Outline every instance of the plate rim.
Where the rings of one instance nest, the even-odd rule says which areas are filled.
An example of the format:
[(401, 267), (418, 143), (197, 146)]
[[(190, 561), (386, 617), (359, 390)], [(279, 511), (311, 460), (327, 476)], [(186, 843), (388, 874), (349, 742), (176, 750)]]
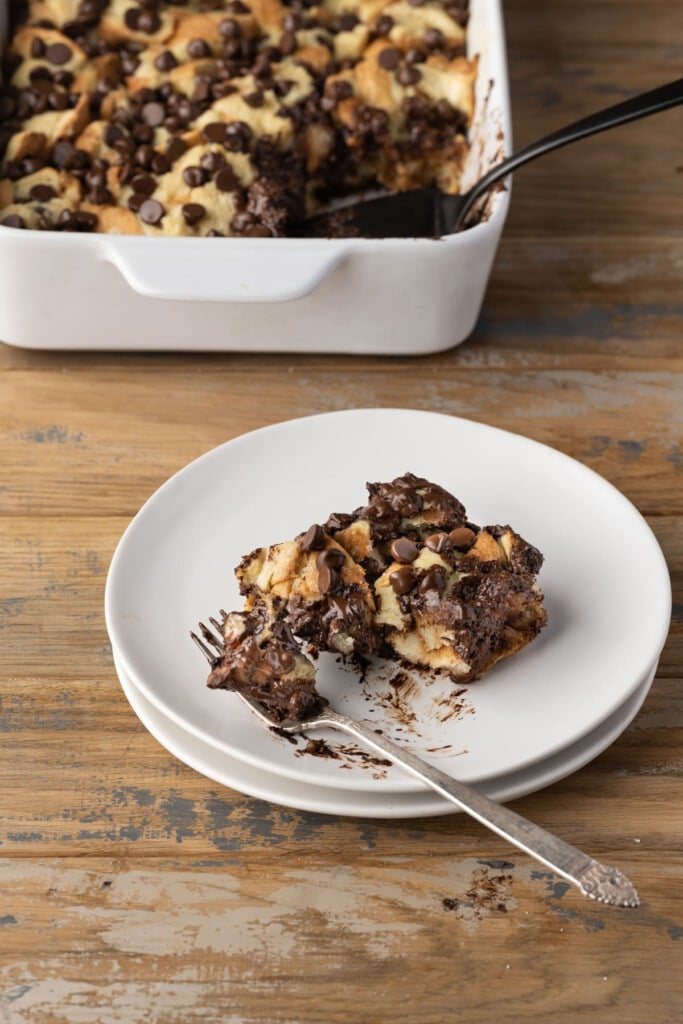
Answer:
[[(240, 769), (258, 773), (276, 780), (276, 786), (283, 783), (318, 793), (316, 799), (305, 801), (291, 797), (275, 799), (272, 794), (252, 784), (243, 789), (233, 781), (228, 783), (198, 765), (192, 755), (181, 754), (148, 725), (135, 700), (144, 697), (113, 656), (119, 683), (134, 713), (143, 726), (167, 752), (197, 773), (226, 788), (233, 789), (247, 796), (304, 812), (321, 813), (328, 815), (380, 819), (409, 819), (466, 813), (424, 786), (416, 792), (387, 794), (382, 797), (386, 805), (399, 810), (372, 814), (367, 797), (376, 797), (370, 791), (346, 790), (293, 779), (258, 768), (230, 755), (223, 754)], [(500, 777), (498, 790), (493, 783), (474, 786), (499, 803), (508, 803), (549, 787), (579, 771), (603, 753), (623, 734), (639, 713), (650, 691), (656, 676), (656, 663), (624, 703), (629, 709), (618, 721), (607, 727), (607, 719), (590, 732), (602, 732), (601, 739), (586, 752), (574, 756), (570, 765), (565, 764), (539, 783), (520, 778), (541, 767), (544, 761), (512, 773), (508, 779), (518, 779), (505, 789), (505, 776)], [(321, 802), (325, 791), (341, 806), (341, 793), (350, 801), (343, 810), (332, 809)], [(204, 743), (201, 739), (175, 723), (170, 723), (194, 743)], [(571, 750), (585, 744), (588, 734), (566, 749)], [(555, 761), (566, 753), (562, 751), (545, 760)], [(147, 701), (153, 711), (164, 718), (163, 712)], [(205, 744), (213, 754), (217, 751), (209, 744)], [(362, 806), (352, 808), (354, 799)]]
[[(180, 468), (154, 490), (128, 524), (114, 550), (106, 580), (104, 599), (106, 627), (111, 641), (128, 673), (145, 697), (167, 717), (205, 742), (258, 768), (267, 770), (265, 757), (247, 751), (236, 750), (177, 713), (147, 681), (127, 655), (125, 643), (121, 643), (112, 607), (128, 539), (146, 518), (150, 509), (163, 500), (176, 484), (177, 480), (201, 464), (209, 465), (214, 459), (220, 459), (225, 451), (238, 449), (251, 442), (254, 437), (284, 429), (294, 429), (311, 421), (355, 419), (359, 417), (397, 417), (414, 416), (426, 420), (462, 424), (495, 436), (510, 438), (530, 450), (543, 452), (585, 474), (592, 482), (606, 491), (638, 525), (651, 547), (653, 579), (656, 573), (666, 609), (659, 622), (657, 650), (639, 664), (633, 674), (634, 683), (609, 703), (601, 721), (610, 716), (635, 690), (651, 664), (656, 664), (668, 634), (671, 611), (671, 584), (667, 565), (656, 537), (647, 521), (634, 504), (616, 486), (580, 461), (549, 445), (520, 434), (473, 419), (430, 410), (408, 407), (364, 407), (357, 409), (346, 409), (289, 418), (242, 433), (209, 449)], [(416, 792), (404, 779), (400, 783), (389, 780), (384, 783), (384, 792)], [(540, 759), (532, 754), (528, 759), (517, 762), (513, 771), (522, 770)], [(598, 723), (594, 721), (579, 733), (573, 733), (570, 743), (581, 739)], [(558, 740), (557, 744), (543, 754), (542, 758), (552, 756), (568, 744)], [(499, 771), (477, 775), (477, 781), (498, 777)], [(289, 774), (292, 779), (300, 780), (302, 774), (294, 766)], [(328, 779), (330, 785), (346, 788), (342, 779), (335, 782)], [(355, 786), (357, 791), (367, 790), (368, 785)], [(361, 782), (361, 773), (357, 773), (356, 782)], [(283, 774), (288, 774), (288, 769), (279, 768)]]

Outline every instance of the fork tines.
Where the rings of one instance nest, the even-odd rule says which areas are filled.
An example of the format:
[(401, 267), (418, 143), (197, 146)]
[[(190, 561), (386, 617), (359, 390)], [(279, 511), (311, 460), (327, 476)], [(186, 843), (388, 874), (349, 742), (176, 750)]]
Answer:
[[(224, 643), (222, 637), (222, 625), (213, 617), (209, 617), (209, 622), (213, 628), (213, 630), (209, 628), (206, 624), (200, 621), (198, 627), (201, 634), (201, 638), (194, 632), (190, 631), (190, 636), (209, 663), (214, 668), (223, 653), (224, 649)], [(221, 609), (220, 613), (224, 620), (227, 614)]]

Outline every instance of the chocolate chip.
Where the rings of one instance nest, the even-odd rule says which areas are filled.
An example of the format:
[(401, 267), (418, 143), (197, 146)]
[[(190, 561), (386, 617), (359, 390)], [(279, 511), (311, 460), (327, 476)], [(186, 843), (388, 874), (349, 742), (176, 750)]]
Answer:
[[(67, 89), (69, 89), (72, 85), (74, 80), (74, 76), (72, 72), (64, 70), (54, 72), (53, 79), (55, 83)], [(110, 87), (106, 85), (106, 82), (101, 82), (100, 85), (104, 85), (107, 93)]]
[(417, 545), (407, 537), (403, 537), (395, 539), (391, 545), (391, 554), (395, 561), (408, 564), (413, 562), (418, 557), (419, 551)]
[(389, 582), (392, 588), (397, 595), (402, 596), (408, 593), (413, 587), (415, 583), (415, 576), (412, 569), (407, 566), (390, 574), (389, 578)]
[(226, 165), (226, 159), (222, 152), (215, 151), (211, 151), (203, 154), (200, 159), (200, 164), (202, 168), (210, 174), (214, 174)]
[(128, 200), (128, 208), (137, 214), (139, 212), (141, 207), (148, 197), (145, 193), (134, 193)]
[(226, 18), (220, 22), (218, 27), (221, 35), (222, 36), (227, 39), (239, 39), (242, 35), (242, 29), (239, 23), (235, 20), (231, 18)]
[(142, 11), (137, 20), (137, 30), (146, 34), (152, 34), (158, 31), (161, 26), (161, 17), (155, 12)]
[(69, 96), (63, 92), (53, 91), (47, 97), (50, 108), (56, 110), (65, 110), (69, 108), (70, 104)]
[(88, 200), (95, 205), (106, 205), (114, 202), (114, 198), (111, 192), (105, 187), (101, 186), (91, 190), (88, 194)]
[(121, 69), (124, 76), (132, 76), (138, 68), (140, 61), (135, 55), (127, 51), (124, 50), (120, 52), (119, 58), (120, 56)]
[(375, 24), (375, 32), (380, 36), (388, 36), (394, 26), (394, 19), (389, 15), (380, 15)]
[(208, 142), (221, 143), (225, 142), (227, 135), (227, 124), (218, 120), (217, 122), (212, 122), (204, 126), (201, 133), (204, 140)]
[(98, 221), (97, 215), (87, 211), (79, 210), (73, 212), (72, 217), (73, 220), (76, 224), (77, 230), (86, 232), (93, 231), (97, 225)]
[(213, 180), (216, 186), (219, 191), (228, 192), (232, 191), (239, 187), (240, 181), (233, 170), (230, 166), (226, 166), (216, 173)]
[(138, 145), (150, 145), (150, 143), (154, 141), (155, 131), (150, 125), (137, 125), (137, 127), (133, 129), (133, 137)]
[(22, 218), (17, 214), (9, 214), (0, 221), (0, 225), (13, 228), (18, 228), (22, 229), (25, 228), (25, 224)]
[(176, 114), (184, 120), (187, 121), (191, 120), (195, 116), (195, 112), (189, 98), (183, 97), (178, 101)]
[(436, 28), (428, 28), (423, 35), (423, 39), (426, 46), (431, 50), (440, 49), (444, 47), (446, 43), (446, 39), (442, 31)]
[(55, 190), (52, 186), (45, 184), (35, 184), (30, 191), (30, 198), (42, 202), (47, 202), (54, 198), (57, 194)]
[(377, 59), (379, 66), (385, 70), (390, 71), (398, 67), (401, 56), (399, 51), (395, 48), (391, 47), (387, 47), (380, 51)]
[(339, 586), (341, 582), (340, 574), (333, 568), (324, 565), (318, 572), (318, 583), (319, 589), (322, 594), (326, 594), (333, 593)]
[(450, 532), (449, 539), (452, 545), (457, 548), (465, 551), (470, 548), (475, 538), (475, 533), (467, 527), (459, 527)]
[(418, 47), (411, 47), (406, 51), (405, 58), (406, 64), (413, 65), (424, 62), (426, 58), (423, 52)]
[(45, 51), (45, 57), (52, 64), (60, 66), (69, 62), (72, 56), (72, 51), (70, 47), (63, 43), (58, 42), (48, 45)]
[(225, 237), (225, 235), (215, 229), (210, 229), (207, 233), (206, 237), (221, 237), (221, 238)]
[(338, 32), (349, 32), (354, 30), (359, 23), (358, 17), (353, 12), (347, 12), (340, 17), (338, 23)]
[(151, 169), (155, 174), (162, 175), (171, 170), (171, 162), (165, 154), (156, 153), (155, 154), (151, 162)]
[(141, 166), (146, 168), (150, 167), (153, 158), (155, 154), (153, 148), (149, 145), (143, 145), (136, 150), (134, 156), (134, 161)]
[(447, 551), (450, 546), (450, 541), (447, 533), (443, 532), (438, 532), (427, 537), (425, 541), (425, 546), (430, 550), (435, 553), (441, 554), (442, 552)]
[(229, 124), (225, 125), (225, 143), (226, 148), (233, 152), (247, 152), (249, 147), (249, 142), (252, 137), (253, 133), (250, 127), (244, 122), (236, 121)]
[(243, 234), (247, 237), (260, 238), (271, 237), (271, 232), (264, 224), (254, 223), (246, 228)]
[(187, 203), (182, 206), (182, 214), (185, 221), (188, 226), (193, 226), (201, 221), (207, 212), (203, 205), (196, 203)]
[(142, 107), (141, 114), (142, 118), (146, 125), (153, 128), (161, 125), (166, 117), (166, 111), (163, 105), (158, 102), (148, 102)]
[(127, 9), (124, 14), (124, 23), (127, 28), (132, 31), (137, 31), (139, 18), (140, 18), (141, 12), (139, 7)]
[(447, 4), (445, 8), (447, 14), (463, 28), (467, 24), (468, 18), (467, 3), (457, 3)]
[(46, 67), (40, 66), (32, 69), (29, 73), (29, 79), (32, 84), (42, 81), (53, 82), (53, 77), (51, 71)]
[(156, 225), (161, 221), (165, 213), (164, 207), (156, 200), (148, 198), (144, 200), (139, 211), (139, 216), (144, 223), (151, 225)]
[(211, 94), (214, 99), (221, 99), (238, 91), (237, 87), (226, 81), (215, 82), (211, 87)]
[(42, 38), (36, 37), (31, 41), (30, 52), (30, 56), (34, 59), (39, 59), (44, 56), (46, 48)]
[[(22, 176), (30, 175), (42, 169), (44, 162), (40, 157), (26, 157), (21, 163)], [(79, 151), (74, 151), (74, 158), (76, 158)]]
[(308, 530), (304, 536), (301, 543), (302, 548), (305, 552), (318, 551), (322, 551), (325, 546), (325, 538), (322, 528), (317, 524), (313, 524)]
[(23, 171), (20, 162), (11, 160), (6, 162), (4, 170), (4, 173), (9, 180), (14, 181), (18, 180), (23, 175)]
[(284, 56), (290, 55), (297, 49), (297, 42), (295, 34), (290, 31), (285, 31), (281, 37), (278, 44), (278, 48)]
[(205, 40), (199, 38), (195, 38), (189, 42), (187, 49), (188, 55), (194, 60), (196, 60), (210, 57), (213, 54), (211, 48)]
[(194, 103), (203, 103), (211, 96), (211, 83), (198, 76), (195, 79), (195, 86), (191, 95), (191, 98)]
[(85, 174), (85, 182), (89, 189), (93, 189), (103, 187), (106, 183), (106, 170), (100, 167), (94, 167)]
[(58, 169), (69, 169), (73, 166), (76, 150), (72, 143), (67, 140), (60, 139), (55, 145), (52, 152), (52, 161)]
[(187, 151), (187, 145), (181, 138), (174, 138), (167, 144), (166, 153), (170, 161), (174, 162), (182, 156)]
[(131, 181), (130, 184), (134, 192), (139, 193), (146, 196), (151, 194), (155, 189), (157, 184), (154, 178), (150, 174), (141, 173), (134, 176)]
[(439, 591), (443, 590), (445, 583), (445, 575), (441, 569), (435, 567), (427, 571), (419, 585), (419, 590), (423, 593), (431, 589), (435, 589)]
[(326, 87), (326, 94), (337, 102), (353, 96), (353, 89), (352, 84), (348, 81), (341, 78), (330, 83)]
[(264, 92), (260, 90), (257, 90), (252, 93), (243, 96), (244, 102), (253, 108), (258, 108), (264, 105)]
[(263, 76), (267, 76), (272, 74), (272, 70), (271, 65), (274, 60), (278, 60), (280, 56), (280, 52), (278, 48), (269, 47), (265, 47), (259, 51), (254, 63), (252, 72), (256, 77)]
[(405, 87), (408, 87), (414, 85), (421, 80), (422, 75), (419, 70), (413, 66), (404, 66), (397, 69), (395, 77), (398, 82)]
[(345, 560), (345, 556), (343, 551), (337, 548), (329, 548), (321, 550), (316, 559), (316, 564), (319, 569), (326, 568), (337, 570), (341, 568)]
[(202, 186), (206, 181), (206, 173), (200, 166), (191, 166), (184, 169), (182, 173), (183, 180), (191, 188), (197, 188)]
[(97, 0), (85, 0), (80, 5), (77, 12), (78, 19), (87, 23), (97, 21), (105, 4), (97, 2)]
[(105, 128), (104, 137), (105, 144), (110, 147), (114, 147), (116, 142), (126, 138), (125, 133), (122, 128), (114, 124), (110, 124)]
[(173, 53), (170, 50), (166, 50), (157, 56), (154, 62), (156, 69), (162, 72), (168, 72), (174, 69), (178, 63)]

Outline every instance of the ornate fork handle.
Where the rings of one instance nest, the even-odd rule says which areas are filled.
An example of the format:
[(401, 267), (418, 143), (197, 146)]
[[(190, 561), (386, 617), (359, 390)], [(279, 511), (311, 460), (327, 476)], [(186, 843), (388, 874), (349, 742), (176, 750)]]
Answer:
[(332, 727), (348, 733), (370, 747), (386, 756), (496, 833), (578, 887), (585, 896), (613, 905), (634, 907), (639, 905), (638, 893), (627, 877), (617, 869), (603, 865), (586, 854), (506, 807), (491, 800), (470, 787), (454, 779), (394, 742), (377, 734), (365, 725), (330, 709), (301, 727), (307, 731), (313, 727)]

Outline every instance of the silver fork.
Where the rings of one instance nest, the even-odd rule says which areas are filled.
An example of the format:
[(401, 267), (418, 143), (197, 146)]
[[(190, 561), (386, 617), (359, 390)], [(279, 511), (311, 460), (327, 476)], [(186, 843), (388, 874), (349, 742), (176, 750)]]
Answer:
[[(635, 907), (640, 903), (636, 888), (619, 869), (604, 865), (508, 808), (499, 804), (451, 777), (362, 723), (341, 714), (328, 706), (323, 711), (304, 721), (294, 720), (276, 721), (260, 703), (236, 692), (266, 726), (294, 735), (320, 728), (330, 727), (349, 734), (374, 751), (385, 756), (487, 827), (579, 888), (585, 896), (614, 906)], [(199, 622), (201, 637), (191, 631), (191, 637), (213, 669), (224, 652), (220, 623), (212, 616), (209, 620), (212, 628)]]

